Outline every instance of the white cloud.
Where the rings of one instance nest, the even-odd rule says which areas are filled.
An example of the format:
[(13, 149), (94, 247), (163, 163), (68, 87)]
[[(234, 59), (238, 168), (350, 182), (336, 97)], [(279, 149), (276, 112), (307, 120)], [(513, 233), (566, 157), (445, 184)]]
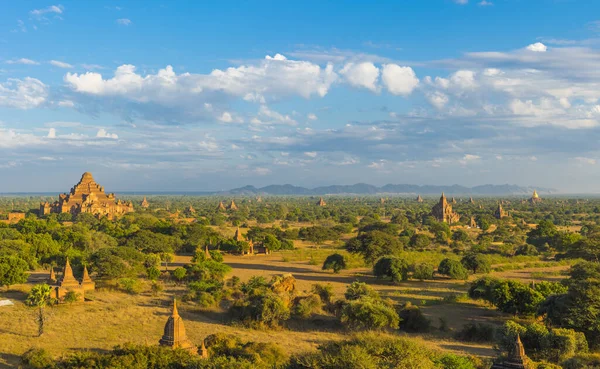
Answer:
[(428, 93), (427, 92), (426, 97), (430, 104), (431, 104), (438, 109), (442, 109), (448, 102), (449, 100), (448, 96), (443, 93), (439, 91), (434, 91), (436, 92)]
[(7, 107), (21, 109), (29, 109), (37, 107), (41, 105), (45, 102), (48, 95), (48, 87), (38, 79), (26, 77), (23, 79), (9, 79), (4, 83), (0, 83), (0, 107)]
[(592, 158), (584, 157), (576, 157), (575, 159), (579, 162), (583, 164), (594, 165), (597, 163), (597, 160)]
[(253, 172), (258, 175), (267, 175), (271, 173), (271, 170), (267, 168), (259, 167), (258, 167), (254, 169)]
[(125, 26), (128, 26), (132, 24), (132, 21), (130, 19), (124, 18), (120, 18), (122, 19), (117, 19), (116, 22), (117, 24)]
[(222, 122), (227, 123), (233, 122), (233, 118), (231, 114), (232, 113), (227, 112), (223, 112), (221, 116), (217, 119)]
[(246, 65), (223, 70), (215, 69), (209, 74), (196, 74), (186, 73), (177, 75), (171, 66), (159, 70), (157, 74), (141, 75), (135, 72), (135, 67), (131, 65), (123, 65), (117, 68), (114, 77), (105, 80), (100, 73), (88, 72), (83, 74), (67, 73), (64, 78), (65, 82), (74, 90), (81, 93), (103, 96), (119, 96), (132, 101), (147, 103), (158, 103), (169, 106), (191, 105), (198, 106), (198, 97), (213, 98), (223, 94), (240, 97), (250, 101), (262, 101), (296, 95), (308, 98), (314, 95), (324, 97), (332, 84), (337, 79), (337, 75), (333, 70), (333, 64), (323, 68), (310, 62), (289, 60), (276, 57), (269, 59), (265, 59), (257, 65)]
[(479, 6), (491, 6), (494, 4), (491, 1), (483, 0), (478, 3)]
[(55, 138), (57, 137), (56, 133), (56, 129), (54, 128), (50, 128), (48, 132), (47, 137), (53, 139), (51, 138)]
[(527, 50), (535, 52), (546, 52), (547, 50), (547, 46), (540, 42), (536, 42), (536, 43), (528, 45), (526, 48)]
[(62, 14), (64, 9), (65, 8), (61, 5), (52, 5), (45, 8), (31, 10), (30, 13), (32, 16), (39, 17), (43, 16), (45, 14), (49, 13)]
[(459, 160), (459, 163), (462, 165), (466, 165), (470, 163), (475, 162), (481, 159), (482, 158), (478, 155), (469, 154), (465, 154), (461, 160)]
[(390, 93), (397, 95), (401, 95), (405, 96), (410, 95), (420, 82), (413, 70), (409, 67), (402, 67), (395, 64), (384, 64), (382, 70), (382, 81)]
[(304, 155), (312, 158), (316, 158), (318, 155), (318, 153), (316, 152), (304, 152)]
[(51, 60), (49, 63), (54, 66), (67, 69), (73, 68), (73, 65), (70, 64), (65, 62), (55, 60)]
[(462, 5), (464, 5), (468, 3), (468, 0), (454, 0), (455, 3)]
[(70, 100), (63, 100), (58, 102), (58, 106), (63, 107), (71, 107), (71, 108), (75, 106), (74, 102)]
[(40, 63), (31, 59), (23, 58), (19, 58), (21, 59), (8, 60), (7, 59), (6, 64), (14, 64), (33, 65), (39, 65)]
[(318, 119), (318, 118), (314, 113), (310, 113), (306, 116), (308, 117), (306, 118), (313, 121)]
[(288, 125), (292, 126), (297, 124), (296, 120), (290, 117), (290, 115), (280, 113), (276, 111), (270, 109), (265, 105), (261, 105), (257, 116), (251, 120), (251, 123), (255, 125)]
[(364, 62), (359, 64), (351, 63), (347, 63), (340, 72), (345, 78), (350, 85), (357, 87), (363, 87), (375, 92), (378, 90), (377, 82), (380, 74), (379, 69), (372, 62)]
[(102, 129), (99, 129), (96, 135), (97, 138), (103, 138), (114, 139), (118, 139), (118, 135), (113, 133), (114, 134), (108, 133), (104, 128), (100, 128)]

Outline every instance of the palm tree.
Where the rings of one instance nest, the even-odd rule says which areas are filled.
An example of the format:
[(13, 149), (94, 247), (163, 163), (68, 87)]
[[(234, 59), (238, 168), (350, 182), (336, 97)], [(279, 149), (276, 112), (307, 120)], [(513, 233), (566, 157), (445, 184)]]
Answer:
[(38, 314), (36, 317), (36, 321), (38, 325), (38, 336), (41, 336), (44, 332), (44, 326), (46, 319), (45, 311), (45, 307), (49, 305), (53, 304), (57, 301), (51, 297), (52, 289), (49, 285), (45, 284), (38, 284), (33, 287), (30, 292), (27, 298), (26, 302), (31, 306), (38, 308)]

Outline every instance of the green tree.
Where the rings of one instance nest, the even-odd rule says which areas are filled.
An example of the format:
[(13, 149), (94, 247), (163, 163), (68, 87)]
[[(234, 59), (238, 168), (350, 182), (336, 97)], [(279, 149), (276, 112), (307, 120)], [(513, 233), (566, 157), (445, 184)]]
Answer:
[(384, 256), (377, 261), (373, 268), (373, 274), (378, 278), (390, 278), (394, 282), (398, 282), (408, 280), (408, 276), (410, 268), (406, 260), (393, 256)]
[(153, 266), (149, 268), (147, 268), (146, 272), (148, 277), (151, 281), (155, 281), (160, 277), (161, 273), (159, 269)]
[(466, 269), (470, 270), (474, 273), (489, 273), (491, 270), (491, 264), (485, 256), (481, 254), (475, 253), (469, 253), (461, 259), (461, 262)]
[(28, 269), (28, 265), (26, 261), (17, 256), (11, 255), (4, 255), (0, 257), (0, 286), (6, 286), (7, 290), (12, 285), (16, 284), (25, 283), (28, 277), (27, 273)]
[(376, 230), (370, 232), (362, 233), (357, 237), (349, 240), (346, 244), (346, 248), (349, 252), (361, 254), (367, 263), (372, 263), (382, 256), (387, 255), (395, 255), (401, 252), (403, 248), (403, 246), (397, 237), (381, 231)]
[(446, 275), (453, 279), (466, 280), (468, 277), (468, 272), (460, 262), (452, 259), (446, 258), (439, 263), (438, 270), (438, 274)]
[(179, 267), (174, 270), (173, 270), (172, 274), (175, 279), (180, 282), (185, 278), (187, 273), (186, 269), (182, 267)]
[(340, 271), (347, 268), (345, 257), (341, 254), (335, 253), (336, 254), (329, 255), (324, 262), (323, 267), (322, 265), (322, 270), (333, 270), (333, 272), (337, 274)]

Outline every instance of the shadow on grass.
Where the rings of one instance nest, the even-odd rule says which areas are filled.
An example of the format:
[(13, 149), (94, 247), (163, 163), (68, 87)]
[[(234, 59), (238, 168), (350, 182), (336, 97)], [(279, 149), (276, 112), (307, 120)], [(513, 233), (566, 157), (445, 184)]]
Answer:
[(317, 273), (314, 269), (307, 268), (295, 267), (287, 265), (273, 265), (261, 264), (239, 263), (235, 263), (227, 262), (226, 264), (235, 269), (243, 270), (244, 269), (249, 270), (253, 270), (272, 271), (284, 273)]
[(16, 355), (5, 353), (0, 353), (0, 368), (19, 368), (21, 365), (21, 357)]

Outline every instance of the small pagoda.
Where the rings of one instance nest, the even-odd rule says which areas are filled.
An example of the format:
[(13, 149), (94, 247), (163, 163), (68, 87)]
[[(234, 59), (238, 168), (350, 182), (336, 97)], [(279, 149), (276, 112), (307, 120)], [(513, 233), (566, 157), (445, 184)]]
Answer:
[(477, 228), (477, 224), (475, 218), (473, 217), (470, 218), (469, 227), (472, 228)]
[(503, 209), (502, 204), (503, 203), (499, 203), (497, 208), (494, 214), (494, 217), (498, 219), (501, 219), (509, 216), (508, 212)]
[(254, 243), (250, 240), (246, 240), (245, 238), (238, 227), (235, 232), (234, 236), (234, 240), (238, 242), (247, 242), (249, 246), (248, 250), (246, 253), (242, 250), (242, 254), (253, 255), (254, 253)]
[(182, 349), (196, 355), (198, 354), (198, 350), (188, 338), (187, 338), (183, 320), (180, 316), (177, 309), (176, 301), (174, 299), (172, 313), (165, 324), (163, 337), (159, 341), (160, 346), (167, 346), (176, 349)]
[(147, 200), (146, 196), (144, 196), (144, 197), (141, 203), (140, 202), (140, 207), (144, 209), (150, 208), (149, 207), (150, 205), (148, 201)]
[(496, 362), (492, 365), (491, 369), (529, 369), (532, 367), (529, 363), (529, 359), (527, 357), (525, 353), (524, 347), (522, 343), (519, 335), (518, 334), (513, 347), (509, 353), (508, 357), (504, 360), (500, 360)]
[(226, 209), (222, 201), (220, 201), (217, 207), (217, 211), (225, 211)]
[(230, 205), (228, 207), (229, 210), (238, 210), (238, 208), (233, 199), (232, 198)]
[(475, 202), (473, 198), (471, 196), (469, 199), (469, 203), (471, 204), (475, 204)]
[(423, 197), (422, 199), (421, 195), (417, 195), (419, 196), (416, 198), (416, 200), (418, 203), (422, 203), (423, 201)]
[(52, 286), (52, 297), (56, 299), (59, 302), (63, 302), (66, 295), (70, 292), (76, 293), (77, 299), (79, 301), (84, 301), (86, 291), (91, 291), (95, 290), (95, 284), (90, 277), (86, 267), (84, 267), (84, 275), (81, 283), (75, 278), (69, 261), (67, 258), (61, 278), (57, 280), (53, 268), (51, 269), (49, 281), (55, 281)]
[(322, 197), (321, 196), (318, 202), (317, 201), (317, 206), (323, 207), (326, 206), (326, 203)]

